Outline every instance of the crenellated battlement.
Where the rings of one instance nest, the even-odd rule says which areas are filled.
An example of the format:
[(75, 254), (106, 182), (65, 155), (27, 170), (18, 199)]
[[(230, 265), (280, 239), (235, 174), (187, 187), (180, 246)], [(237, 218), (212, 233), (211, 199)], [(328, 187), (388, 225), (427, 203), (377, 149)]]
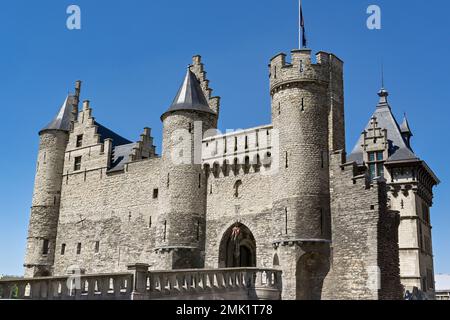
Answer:
[(291, 62), (286, 62), (286, 54), (280, 53), (272, 58), (269, 65), (270, 75), (270, 86), (271, 94), (285, 86), (289, 86), (304, 82), (313, 82), (327, 86), (330, 81), (330, 71), (342, 74), (343, 66), (343, 62), (334, 55), (323, 51), (319, 52), (315, 55), (316, 63), (312, 62), (311, 50), (307, 49), (291, 50)]

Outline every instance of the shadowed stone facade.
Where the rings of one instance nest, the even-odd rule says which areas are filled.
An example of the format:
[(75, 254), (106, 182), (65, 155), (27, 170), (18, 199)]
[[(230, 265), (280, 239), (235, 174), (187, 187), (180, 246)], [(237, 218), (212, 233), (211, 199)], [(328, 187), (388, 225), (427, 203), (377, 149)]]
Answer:
[(221, 99), (213, 96), (200, 56), (196, 56), (173, 103), (162, 116), (163, 128), (162, 155), (157, 155), (150, 129), (146, 127), (136, 142), (129, 141), (95, 121), (89, 100), (78, 110), (81, 83), (77, 82), (76, 93), (67, 98), (56, 119), (40, 132), (40, 145), (29, 231), (25, 269), (25, 277), (62, 276), (75, 270), (84, 274), (125, 272), (130, 264), (146, 264), (153, 270), (213, 269), (226, 268), (273, 268), (281, 271), (282, 299), (401, 299), (399, 237), (400, 211), (392, 205), (389, 180), (371, 175), (370, 161), (347, 160), (345, 149), (343, 62), (333, 54), (318, 52), (313, 63), (310, 49), (292, 50), (289, 63), (285, 54), (277, 54), (269, 64), (272, 124), (224, 134), (217, 131)]

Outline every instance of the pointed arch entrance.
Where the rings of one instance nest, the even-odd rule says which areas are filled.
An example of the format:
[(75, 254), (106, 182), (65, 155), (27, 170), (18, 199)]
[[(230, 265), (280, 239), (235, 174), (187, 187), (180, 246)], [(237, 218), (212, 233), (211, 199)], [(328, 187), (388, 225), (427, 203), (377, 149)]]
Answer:
[(219, 248), (219, 268), (226, 268), (251, 267), (256, 267), (256, 242), (254, 237), (249, 228), (241, 223), (235, 223), (227, 229), (222, 238)]

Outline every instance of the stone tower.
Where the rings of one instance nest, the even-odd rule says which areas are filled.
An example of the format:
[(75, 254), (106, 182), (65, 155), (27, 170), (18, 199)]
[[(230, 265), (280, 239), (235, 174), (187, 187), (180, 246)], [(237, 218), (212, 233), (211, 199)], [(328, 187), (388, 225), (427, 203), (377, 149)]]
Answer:
[(81, 82), (77, 81), (75, 95), (68, 95), (56, 117), (44, 128), (39, 133), (40, 139), (36, 173), (28, 235), (27, 242), (27, 249), (24, 266), (25, 268), (25, 277), (31, 277), (48, 276), (52, 274), (55, 255), (55, 248), (60, 205), (60, 201), (64, 162), (64, 158), (70, 130), (78, 112), (79, 97), (81, 86)]
[(329, 243), (331, 239), (330, 218), (329, 166), (328, 161), (330, 149), (344, 148), (343, 89), (342, 62), (332, 54), (321, 52), (316, 55), (317, 63), (311, 62), (311, 51), (307, 49), (291, 51), (291, 62), (287, 64), (285, 54), (280, 54), (272, 58), (270, 65), (270, 88), (272, 100), (272, 114), (273, 130), (279, 137), (279, 146), (273, 146), (273, 152), (278, 152), (279, 167), (274, 177), (272, 186), (274, 243), (283, 273), (284, 284), (283, 295), (285, 299), (320, 299), (321, 283), (328, 270), (328, 259)]
[(217, 127), (217, 113), (211, 109), (197, 76), (190, 70), (193, 66), (188, 69), (183, 83), (171, 106), (161, 117), (163, 124), (163, 140), (162, 163), (160, 173), (160, 206), (156, 238), (156, 252), (160, 255), (157, 263), (159, 268), (168, 269), (197, 268), (204, 266), (206, 195), (207, 190), (205, 173), (202, 169), (201, 158), (201, 144), (203, 133)]

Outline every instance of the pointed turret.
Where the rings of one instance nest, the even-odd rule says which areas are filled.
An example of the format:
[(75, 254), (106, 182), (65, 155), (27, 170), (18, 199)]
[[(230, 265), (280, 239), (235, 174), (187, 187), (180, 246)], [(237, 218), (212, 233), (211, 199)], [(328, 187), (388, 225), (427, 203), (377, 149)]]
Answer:
[(200, 83), (194, 73), (188, 68), (185, 78), (172, 104), (169, 108), (166, 113), (175, 111), (180, 110), (192, 110), (210, 113), (215, 113), (209, 106), (206, 98), (200, 85)]
[(408, 122), (406, 114), (404, 115), (404, 119), (400, 127), (401, 132), (404, 139), (408, 147), (410, 147), (410, 142), (411, 138), (413, 135)]
[(74, 96), (68, 95), (55, 118), (46, 126), (40, 132), (47, 130), (55, 130), (70, 131), (71, 125), (72, 120), (73, 122), (74, 107), (75, 101)]
[[(389, 95), (388, 91), (383, 88), (377, 93), (380, 98), (375, 111), (371, 118), (375, 117), (377, 120), (377, 124), (379, 128), (387, 130), (387, 138), (389, 142), (388, 153), (388, 160), (391, 161), (417, 160), (418, 159), (409, 145), (409, 140), (404, 140), (404, 135), (393, 114), (387, 98)], [(364, 139), (362, 135), (349, 156), (349, 161), (355, 161), (358, 163), (363, 163), (363, 158), (364, 150), (363, 141)], [(372, 121), (369, 122), (365, 129), (366, 133), (372, 126)]]

